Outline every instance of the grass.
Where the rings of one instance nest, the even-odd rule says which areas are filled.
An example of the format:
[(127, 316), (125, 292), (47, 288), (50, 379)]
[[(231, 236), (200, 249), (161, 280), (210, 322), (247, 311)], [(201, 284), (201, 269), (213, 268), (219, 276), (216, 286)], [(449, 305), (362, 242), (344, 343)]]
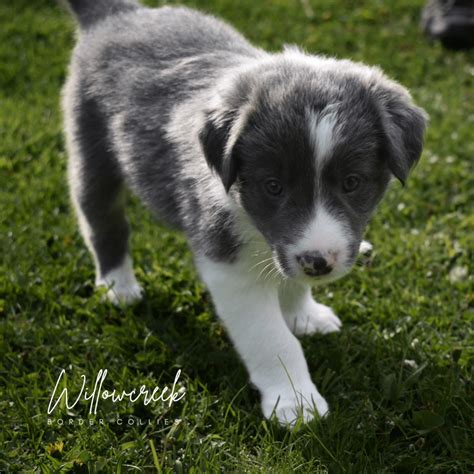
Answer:
[[(103, 303), (93, 288), (93, 267), (71, 213), (64, 176), (66, 160), (60, 122), (59, 96), (74, 38), (72, 21), (54, 2), (17, 0), (0, 4), (0, 314), (1, 326), (0, 353), (0, 471), (73, 472), (199, 472), (203, 471), (282, 472), (472, 472), (474, 468), (474, 332), (472, 270), (474, 186), (472, 168), (474, 141), (473, 52), (446, 52), (437, 44), (429, 44), (417, 29), (422, 1), (278, 1), (268, 2), (222, 0), (186, 2), (224, 17), (260, 46), (276, 50), (286, 43), (301, 43), (307, 50), (381, 65), (387, 73), (410, 88), (417, 102), (432, 116), (424, 153), (406, 188), (393, 184), (367, 234), (377, 249), (371, 267), (357, 267), (350, 276), (317, 292), (320, 301), (333, 306), (345, 323), (342, 333), (302, 340), (313, 378), (333, 409), (328, 419), (289, 432), (261, 419), (258, 396), (248, 384), (244, 370), (215, 315), (208, 295), (198, 280), (184, 238), (156, 224), (145, 210), (131, 198), (132, 244), (138, 275), (147, 292), (144, 302), (124, 311)], [(185, 398), (173, 405), (101, 402), (97, 417), (88, 417), (86, 403), (69, 410), (63, 406), (54, 415), (75, 424), (48, 425), (47, 406), (60, 369), (66, 368), (69, 383), (78, 388), (82, 373), (91, 381), (101, 367), (109, 370), (107, 385), (123, 388), (171, 384), (178, 369), (182, 370), (181, 382), (187, 391)], [(150, 424), (138, 425), (139, 420), (151, 420)], [(117, 417), (127, 421), (118, 426)]]

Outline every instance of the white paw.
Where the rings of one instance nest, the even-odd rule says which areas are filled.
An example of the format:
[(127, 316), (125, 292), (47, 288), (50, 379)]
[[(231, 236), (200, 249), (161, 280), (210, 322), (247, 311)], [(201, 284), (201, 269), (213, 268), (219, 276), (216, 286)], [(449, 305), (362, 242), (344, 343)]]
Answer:
[(364, 240), (364, 241), (361, 242), (359, 249), (359, 254), (366, 256), (370, 255), (373, 249), (373, 245), (369, 242)]
[(303, 306), (290, 322), (290, 328), (296, 336), (309, 335), (316, 333), (326, 334), (339, 331), (342, 325), (340, 319), (336, 316), (331, 308), (322, 304), (317, 303), (311, 299)]
[(289, 391), (276, 391), (265, 393), (262, 398), (262, 410), (265, 417), (269, 420), (274, 414), (281, 425), (293, 427), (298, 419), (301, 418), (306, 423), (318, 416), (323, 417), (327, 415), (329, 411), (328, 405), (326, 401), (317, 390), (313, 383), (302, 389), (296, 389)]
[(135, 277), (133, 271), (131, 259), (127, 256), (122, 264), (96, 280), (96, 286), (108, 288), (106, 295), (107, 299), (117, 306), (122, 305), (127, 305), (139, 301), (142, 297), (142, 289)]
[[(134, 284), (125, 287), (113, 284), (108, 290), (106, 294), (107, 299), (111, 302), (116, 306), (127, 305), (137, 302), (141, 300), (143, 291), (140, 285), (136, 281)], [(108, 285), (98, 285), (101, 286), (110, 286)]]

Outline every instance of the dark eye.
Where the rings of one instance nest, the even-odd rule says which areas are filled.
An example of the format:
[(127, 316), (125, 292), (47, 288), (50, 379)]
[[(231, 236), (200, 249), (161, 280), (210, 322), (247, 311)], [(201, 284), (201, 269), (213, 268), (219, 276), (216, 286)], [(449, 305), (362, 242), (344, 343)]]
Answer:
[(344, 192), (349, 193), (355, 191), (359, 186), (360, 182), (360, 178), (356, 175), (348, 175), (343, 181), (343, 188)]
[(273, 196), (278, 196), (282, 193), (283, 189), (281, 184), (278, 180), (271, 178), (265, 181), (264, 185), (267, 192), (269, 194)]

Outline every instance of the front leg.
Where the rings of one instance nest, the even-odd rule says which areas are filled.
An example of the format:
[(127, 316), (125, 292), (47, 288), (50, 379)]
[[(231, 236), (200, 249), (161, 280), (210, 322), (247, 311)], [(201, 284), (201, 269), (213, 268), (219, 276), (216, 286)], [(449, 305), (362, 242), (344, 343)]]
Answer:
[(312, 382), (300, 343), (289, 330), (282, 316), (278, 299), (278, 292), (276, 284), (271, 285), (259, 284), (253, 279), (246, 266), (241, 262), (230, 264), (213, 262), (205, 257), (197, 261), (200, 272), (211, 293), (216, 309), (249, 373), (251, 381), (261, 393), (262, 410), (266, 418), (271, 418), (273, 411), (280, 423), (292, 425), (300, 413), (306, 422), (313, 418), (316, 410), (321, 417), (329, 411), (327, 404)]
[(329, 307), (315, 302), (311, 294), (311, 288), (307, 285), (298, 283), (287, 280), (280, 285), (278, 294), (282, 313), (287, 324), (290, 330), (297, 336), (310, 335), (317, 332), (324, 334), (339, 331), (342, 324), (340, 320)]

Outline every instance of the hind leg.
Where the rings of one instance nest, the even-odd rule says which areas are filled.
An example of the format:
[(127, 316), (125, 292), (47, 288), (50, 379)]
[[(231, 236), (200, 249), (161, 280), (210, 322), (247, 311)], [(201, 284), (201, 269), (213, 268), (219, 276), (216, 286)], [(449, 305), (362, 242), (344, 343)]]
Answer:
[(73, 113), (67, 106), (67, 97), (65, 97), (66, 129), (69, 156), (68, 171), (71, 196), (79, 222), (82, 235), (93, 257), (96, 269), (96, 286), (104, 286), (108, 287), (107, 296), (114, 304), (133, 302), (141, 297), (141, 289), (134, 275), (128, 247), (129, 229), (124, 210), (124, 185), (121, 173), (107, 140), (107, 131), (102, 118), (96, 106), (90, 101), (76, 101)]
[(77, 186), (70, 186), (75, 188), (73, 200), (78, 218), (82, 235), (94, 259), (96, 270), (95, 284), (99, 287), (103, 286), (108, 288), (107, 297), (113, 304), (128, 304), (140, 299), (142, 290), (136, 279), (133, 271), (132, 260), (128, 251), (128, 226), (125, 216), (122, 195), (118, 188), (106, 196), (98, 189), (93, 186), (85, 191), (79, 191)]

